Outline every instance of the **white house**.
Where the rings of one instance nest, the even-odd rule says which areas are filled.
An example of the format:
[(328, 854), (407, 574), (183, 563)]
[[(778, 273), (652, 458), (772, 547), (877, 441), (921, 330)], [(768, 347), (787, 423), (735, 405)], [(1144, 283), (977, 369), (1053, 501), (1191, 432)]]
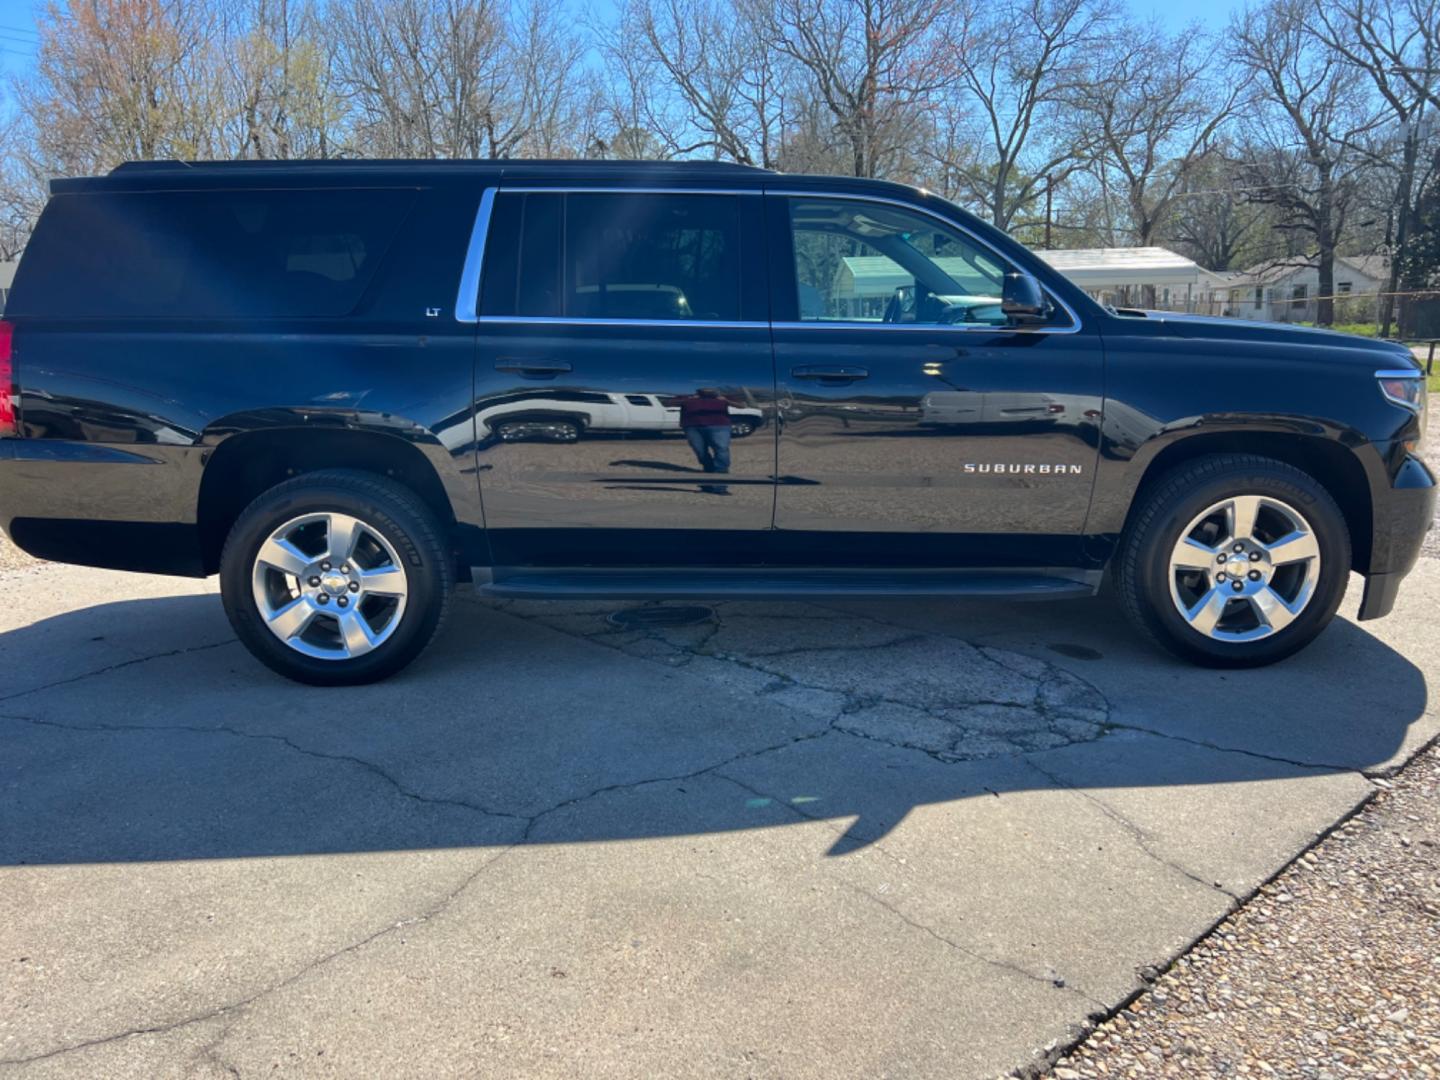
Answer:
[[(1229, 300), (1227, 314), (1248, 319), (1270, 321), (1313, 322), (1317, 314), (1316, 300), (1320, 296), (1318, 264), (1313, 258), (1276, 259), (1231, 276), (1228, 282)], [(1336, 321), (1367, 321), (1374, 318), (1376, 296), (1388, 286), (1389, 264), (1385, 256), (1336, 256), (1334, 270), (1334, 296), (1337, 302)]]
[[(1036, 252), (1042, 259), (1098, 300), (1120, 306), (1148, 305), (1167, 310), (1211, 312), (1223, 307), (1227, 298), (1226, 281), (1182, 255), (1161, 247), (1076, 249)], [(910, 275), (896, 263), (884, 256), (853, 256), (841, 258), (831, 294), (841, 313), (848, 317), (878, 318), (896, 288), (914, 283)], [(936, 257), (935, 262), (959, 284), (977, 296), (993, 292), (995, 287), (974, 267), (960, 257)], [(1147, 287), (1154, 289), (1153, 300), (1145, 297)]]
[[(1222, 277), (1201, 267), (1191, 259), (1164, 247), (1074, 249), (1036, 252), (1042, 259), (1098, 300), (1118, 306), (1146, 306), (1175, 311), (1211, 312), (1225, 296), (1225, 284)], [(1147, 289), (1153, 289), (1153, 298), (1147, 297)]]
[(5, 261), (0, 263), (0, 314), (3, 314), (11, 285), (13, 281), (18, 261)]

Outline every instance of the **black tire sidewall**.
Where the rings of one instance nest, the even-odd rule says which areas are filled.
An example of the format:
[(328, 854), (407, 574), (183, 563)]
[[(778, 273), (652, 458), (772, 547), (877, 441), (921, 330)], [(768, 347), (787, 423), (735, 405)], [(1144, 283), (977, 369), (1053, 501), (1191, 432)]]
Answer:
[[(224, 608), (238, 637), (256, 657), (276, 672), (298, 681), (319, 685), (340, 685), (372, 682), (387, 677), (410, 663), (433, 638), (441, 617), (450, 576), (443, 568), (444, 551), (436, 544), (436, 527), (422, 507), (394, 494), (380, 478), (355, 484), (320, 479), (306, 483), (302, 477), (259, 497), (240, 515), (227, 540), (221, 562), (220, 581)], [(407, 578), (406, 610), (392, 636), (371, 652), (353, 659), (325, 660), (309, 657), (288, 647), (269, 630), (254, 601), (252, 586), (253, 565), (260, 547), (276, 528), (298, 516), (328, 511), (349, 514), (379, 532), (392, 545), (405, 566)]]
[[(1328, 625), (1343, 598), (1350, 570), (1350, 538), (1342, 512), (1321, 485), (1305, 474), (1277, 463), (1275, 468), (1263, 465), (1227, 470), (1186, 487), (1178, 497), (1172, 496), (1137, 539), (1133, 588), (1138, 592), (1136, 608), (1148, 631), (1170, 650), (1189, 660), (1209, 666), (1232, 667), (1261, 666), (1284, 658), (1304, 647)], [(1313, 597), (1299, 616), (1283, 630), (1252, 642), (1220, 642), (1194, 631), (1176, 609), (1170, 593), (1170, 555), (1183, 529), (1202, 511), (1225, 498), (1242, 494), (1270, 496), (1295, 507), (1311, 525), (1320, 547), (1321, 572)]]

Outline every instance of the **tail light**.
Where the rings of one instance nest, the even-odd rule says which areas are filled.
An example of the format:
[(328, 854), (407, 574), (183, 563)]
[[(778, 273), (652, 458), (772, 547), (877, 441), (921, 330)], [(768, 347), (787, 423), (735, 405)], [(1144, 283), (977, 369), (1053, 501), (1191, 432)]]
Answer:
[(13, 325), (0, 319), (0, 437), (13, 436), (16, 431), (15, 397), (13, 391)]

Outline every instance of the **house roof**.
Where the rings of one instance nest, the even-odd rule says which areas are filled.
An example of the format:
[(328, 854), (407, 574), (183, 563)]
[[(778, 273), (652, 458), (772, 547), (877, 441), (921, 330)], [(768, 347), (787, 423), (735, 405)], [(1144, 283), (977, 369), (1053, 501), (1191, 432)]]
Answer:
[[(1095, 290), (1135, 285), (1218, 287), (1226, 284), (1189, 258), (1162, 247), (1074, 249), (1035, 252), (1080, 288)], [(911, 278), (898, 264), (883, 256), (852, 256), (842, 258), (836, 275), (835, 290), (839, 296), (887, 296), (898, 286), (910, 284)], [(940, 257), (933, 260), (959, 284), (977, 296), (995, 292), (995, 284), (960, 257)]]
[[(913, 277), (897, 263), (885, 256), (842, 256), (835, 278), (834, 287), (835, 295), (845, 297), (889, 296), (897, 287), (912, 285)], [(995, 284), (960, 257), (937, 257), (932, 260), (958, 284), (974, 295), (986, 295), (995, 292)]]
[(1178, 253), (1162, 247), (1145, 247), (1080, 249), (1041, 251), (1035, 253), (1080, 287), (1090, 289), (1131, 285), (1208, 285), (1210, 274), (1192, 260)]

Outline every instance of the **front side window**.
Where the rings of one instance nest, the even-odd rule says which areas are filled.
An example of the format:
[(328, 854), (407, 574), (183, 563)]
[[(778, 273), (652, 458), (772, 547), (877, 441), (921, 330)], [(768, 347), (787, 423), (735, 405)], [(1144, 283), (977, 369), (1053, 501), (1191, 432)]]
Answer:
[(796, 198), (789, 199), (799, 317), (802, 322), (1010, 326), (1010, 320), (1001, 311), (1003, 278), (1011, 268), (998, 255), (929, 216), (878, 203), (850, 199)]
[(483, 310), (486, 315), (639, 321), (739, 321), (741, 317), (741, 263), (739, 198), (722, 194), (503, 193), (496, 203), (495, 226), (487, 252)]

